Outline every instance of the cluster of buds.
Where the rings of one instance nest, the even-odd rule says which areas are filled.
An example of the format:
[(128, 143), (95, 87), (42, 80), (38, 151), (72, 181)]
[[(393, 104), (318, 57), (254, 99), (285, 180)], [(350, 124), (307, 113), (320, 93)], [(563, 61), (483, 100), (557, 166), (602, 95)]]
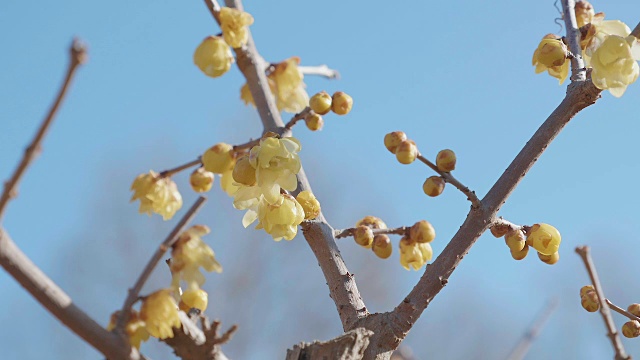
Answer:
[(322, 129), (324, 122), (322, 115), (325, 115), (331, 111), (339, 115), (346, 115), (351, 111), (353, 104), (353, 100), (351, 96), (341, 91), (335, 92), (332, 97), (325, 91), (321, 91), (310, 98), (309, 103), (309, 111), (307, 111), (304, 117), (305, 123), (308, 129), (312, 131), (317, 131)]
[[(640, 322), (635, 318), (640, 317), (640, 304), (635, 303), (628, 306), (626, 316), (630, 318), (622, 327), (622, 334), (628, 338), (635, 338), (640, 336)], [(580, 288), (581, 305), (587, 312), (597, 312), (600, 308), (600, 304), (598, 295), (593, 285), (587, 285)], [(623, 310), (618, 308), (616, 311), (620, 312), (624, 314)], [(616, 308), (616, 305), (611, 305)]]
[(220, 11), (220, 20), (222, 32), (222, 36), (209, 36), (204, 39), (196, 49), (193, 56), (194, 64), (206, 75), (212, 77), (218, 77), (229, 71), (235, 60), (231, 51), (231, 47), (235, 48), (239, 48), (248, 42), (248, 26), (252, 24), (254, 20), (250, 14), (233, 8), (223, 7)]
[[(637, 80), (640, 70), (637, 62), (640, 58), (640, 41), (632, 35), (628, 26), (619, 20), (604, 20), (604, 12), (596, 13), (592, 5), (586, 1), (576, 2), (575, 11), (577, 23), (580, 30), (580, 46), (585, 65), (592, 68), (591, 78), (593, 83), (597, 88), (610, 91), (613, 96), (618, 97), (622, 96), (629, 85)], [(534, 53), (533, 62), (536, 73), (547, 71), (550, 75), (558, 78), (561, 84), (568, 77), (569, 63), (569, 53), (563, 40), (552, 34), (548, 34), (543, 39)]]
[(378, 258), (386, 259), (390, 257), (392, 253), (392, 247), (390, 238), (387, 234), (393, 233), (403, 235), (399, 243), (400, 253), (400, 262), (403, 267), (408, 270), (412, 267), (414, 270), (418, 270), (432, 258), (433, 252), (429, 243), (435, 239), (435, 231), (432, 225), (428, 221), (422, 220), (415, 223), (411, 228), (388, 229), (386, 224), (379, 218), (372, 216), (367, 216), (357, 222), (355, 228), (350, 229), (356, 243), (364, 248), (371, 249)]
[(514, 227), (510, 225), (502, 224), (497, 224), (491, 227), (490, 232), (497, 238), (504, 237), (506, 244), (510, 250), (511, 256), (516, 260), (523, 260), (527, 255), (531, 246), (537, 251), (539, 259), (546, 264), (553, 265), (559, 261), (559, 247), (561, 240), (561, 236), (559, 232), (555, 227), (543, 223), (539, 223), (532, 226)]

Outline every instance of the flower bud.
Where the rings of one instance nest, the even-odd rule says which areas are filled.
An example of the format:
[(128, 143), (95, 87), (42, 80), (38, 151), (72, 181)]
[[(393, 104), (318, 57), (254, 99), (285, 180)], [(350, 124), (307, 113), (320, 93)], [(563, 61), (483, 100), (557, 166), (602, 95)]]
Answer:
[(356, 223), (356, 227), (362, 225), (371, 227), (373, 229), (387, 229), (387, 225), (379, 218), (374, 216), (366, 216), (360, 220)]
[(310, 98), (309, 103), (309, 107), (316, 113), (320, 115), (325, 115), (331, 110), (332, 106), (332, 97), (325, 91), (321, 91)]
[(305, 190), (300, 192), (296, 198), (296, 199), (303, 209), (305, 214), (305, 220), (310, 220), (314, 219), (319, 215), (321, 210), (320, 203), (311, 191)]
[(534, 224), (531, 228), (526, 239), (531, 239), (533, 247), (539, 252), (544, 255), (551, 255), (558, 252), (559, 246), (561, 242), (561, 236), (556, 228), (547, 224), (542, 223), (538, 224)]
[(392, 245), (389, 236), (383, 234), (379, 234), (374, 237), (372, 247), (373, 252), (380, 258), (385, 259), (389, 258), (392, 253)]
[(627, 309), (628, 312), (636, 316), (640, 317), (640, 304), (636, 303), (629, 305)]
[(351, 111), (353, 103), (353, 99), (347, 94), (343, 92), (339, 91), (334, 93), (332, 97), (332, 101), (331, 110), (338, 115), (346, 115)]
[(538, 254), (539, 259), (543, 262), (547, 264), (552, 265), (558, 262), (559, 260), (559, 253), (557, 252), (551, 255), (546, 255), (539, 253)]
[(583, 286), (580, 290), (580, 295), (581, 297), (585, 295), (587, 292), (594, 291), (595, 293), (595, 289), (593, 285), (585, 285), (587, 286)]
[(509, 232), (510, 228), (506, 225), (496, 224), (491, 227), (490, 230), (491, 233), (494, 237), (499, 238), (504, 236)]
[(432, 176), (427, 178), (423, 185), (423, 190), (426, 195), (433, 197), (439, 196), (443, 192), (445, 187), (445, 180), (438, 176)]
[(632, 320), (625, 323), (622, 328), (622, 332), (625, 337), (630, 338), (634, 338), (640, 336), (640, 323), (636, 320)]
[(193, 172), (190, 177), (190, 184), (193, 190), (199, 193), (206, 192), (210, 190), (213, 184), (214, 180), (214, 174), (211, 172), (205, 170), (204, 168), (200, 167)]
[(205, 311), (208, 305), (208, 293), (201, 289), (188, 289), (182, 294), (180, 304), (186, 306), (181, 306), (181, 310), (188, 312), (192, 308), (200, 309), (201, 313)]
[(372, 229), (369, 226), (362, 225), (355, 227), (354, 238), (355, 242), (360, 245), (366, 248), (371, 248), (373, 243), (374, 237)]
[(456, 155), (452, 150), (446, 149), (439, 152), (436, 157), (436, 164), (439, 170), (445, 172), (449, 172), (455, 170), (456, 160)]
[(249, 156), (242, 156), (236, 163), (233, 169), (232, 176), (234, 181), (241, 184), (249, 186), (253, 186), (256, 182), (256, 169), (251, 165)]
[(390, 152), (395, 154), (397, 148), (399, 144), (408, 139), (405, 133), (401, 131), (395, 131), (385, 135), (384, 140), (385, 147), (390, 151)]
[(540, 43), (537, 50), (537, 61), (547, 67), (561, 66), (565, 63), (567, 54), (567, 48), (561, 40), (551, 39), (543, 39)]
[(505, 236), (505, 242), (512, 252), (517, 252), (521, 251), (526, 245), (525, 241), (525, 237), (521, 230), (517, 229), (508, 231), (508, 232)]
[(599, 300), (598, 302), (598, 297), (595, 291), (589, 291), (582, 295), (581, 298), (581, 306), (586, 310), (589, 312), (593, 312), (597, 311), (600, 307)]
[(420, 220), (422, 221), (417, 222), (410, 228), (409, 237), (413, 240), (419, 243), (426, 243), (430, 242), (434, 240), (436, 235), (435, 230), (429, 222), (425, 220)]
[(215, 173), (220, 174), (232, 169), (235, 163), (233, 148), (231, 145), (224, 143), (218, 143), (206, 151), (202, 156), (202, 160), (205, 170)]
[(321, 130), (324, 124), (323, 117), (315, 113), (311, 113), (305, 117), (305, 123), (308, 129), (312, 131), (316, 131)]
[(511, 250), (511, 254), (512, 258), (516, 260), (520, 260), (524, 259), (527, 255), (530, 247), (525, 245), (522, 250), (518, 251), (515, 251)]
[(411, 164), (417, 158), (418, 152), (417, 146), (415, 144), (412, 140), (405, 140), (397, 146), (395, 154), (398, 161), (403, 164)]
[(222, 38), (215, 36), (209, 36), (203, 40), (201, 44), (196, 49), (193, 56), (193, 60), (196, 66), (206, 75), (212, 77), (218, 77), (227, 72), (235, 61), (230, 48)]

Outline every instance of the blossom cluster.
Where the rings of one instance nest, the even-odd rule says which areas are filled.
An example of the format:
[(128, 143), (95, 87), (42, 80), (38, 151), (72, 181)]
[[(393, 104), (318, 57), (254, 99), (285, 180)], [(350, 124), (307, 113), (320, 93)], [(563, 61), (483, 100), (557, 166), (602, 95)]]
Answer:
[[(633, 303), (627, 307), (627, 316), (631, 320), (624, 323), (621, 330), (623, 335), (628, 338), (633, 338), (640, 337), (640, 321), (636, 320), (640, 315), (640, 303)], [(600, 308), (600, 300), (593, 285), (585, 285), (580, 290), (581, 305), (587, 312), (597, 312)]]
[(561, 236), (558, 230), (549, 224), (539, 223), (529, 227), (517, 228), (513, 228), (503, 225), (495, 225), (490, 229), (492, 234), (497, 238), (504, 237), (506, 244), (510, 250), (511, 256), (516, 260), (522, 260), (527, 256), (530, 246), (537, 251), (539, 259), (546, 264), (553, 265), (559, 261), (559, 248), (561, 241)]

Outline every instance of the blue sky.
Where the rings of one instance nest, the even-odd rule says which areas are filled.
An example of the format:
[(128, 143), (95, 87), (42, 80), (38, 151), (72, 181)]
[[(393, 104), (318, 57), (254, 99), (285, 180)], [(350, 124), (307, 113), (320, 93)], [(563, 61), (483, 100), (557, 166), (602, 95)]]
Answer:
[[(34, 3), (11, 0), (0, 2), (0, 178), (8, 177), (50, 104), (63, 76), (70, 39), (76, 34), (89, 44), (90, 61), (81, 69), (45, 143), (44, 150), (21, 184), (19, 198), (11, 203), (3, 224), (22, 249), (96, 319), (106, 323), (155, 247), (175, 222), (138, 215), (136, 205), (128, 203), (130, 182), (138, 173), (167, 168), (190, 160), (216, 142), (242, 143), (261, 134), (258, 115), (239, 100), (239, 88), (244, 82), (237, 68), (217, 79), (207, 78), (192, 63), (193, 50), (205, 36), (220, 32), (201, 1), (109, 2), (66, 1)], [(252, 30), (258, 49), (267, 60), (276, 62), (297, 54), (305, 65), (327, 64), (343, 75), (339, 81), (305, 77), (309, 92), (342, 90), (354, 96), (354, 109), (348, 116), (325, 116), (325, 129), (313, 134), (302, 126), (293, 131), (303, 144), (301, 159), (330, 224), (337, 228), (349, 227), (365, 215), (379, 215), (391, 226), (410, 225), (421, 218), (431, 221), (438, 234), (433, 246), (437, 255), (461, 224), (470, 205), (450, 186), (436, 199), (422, 195), (421, 184), (431, 173), (424, 165), (400, 165), (381, 143), (386, 132), (403, 129), (431, 159), (440, 149), (452, 148), (459, 158), (455, 176), (483, 196), (527, 140), (561, 100), (567, 88), (545, 74), (535, 75), (530, 60), (541, 36), (559, 30), (552, 1), (532, 4), (510, 1), (452, 3), (413, 2), (395, 10), (389, 2), (328, 1), (316, 3), (289, 0), (274, 2), (248, 1), (244, 7), (256, 17)], [(405, 340), (418, 358), (503, 358), (548, 299), (558, 296), (561, 305), (531, 350), (530, 359), (558, 357), (573, 359), (610, 357), (612, 352), (600, 317), (580, 309), (578, 289), (589, 281), (574, 248), (582, 243), (590, 245), (608, 296), (621, 306), (640, 301), (635, 254), (638, 239), (637, 144), (640, 85), (634, 83), (620, 100), (605, 92), (597, 104), (580, 113), (545, 152), (499, 213), (513, 223), (547, 222), (557, 227), (563, 235), (560, 262), (551, 268), (531, 256), (520, 262), (512, 260), (502, 240), (486, 235), (479, 240)], [(242, 213), (233, 209), (228, 198), (216, 186), (196, 221), (214, 229), (209, 239), (226, 272), (210, 275), (206, 286), (213, 296), (208, 314), (240, 325), (239, 334), (226, 348), (231, 358), (282, 358), (286, 348), (297, 342), (331, 338), (340, 332), (339, 320), (315, 260), (301, 236), (290, 242), (274, 243), (267, 235), (241, 226)], [(97, 355), (36, 304), (6, 273), (0, 273), (0, 320), (0, 346), (6, 359), (64, 358), (68, 353), (94, 359)], [(371, 311), (387, 311), (401, 300), (422, 274), (400, 268), (397, 252), (384, 262), (345, 239), (339, 245)], [(620, 19), (633, 27), (640, 18), (640, 2), (630, 0), (592, 3), (610, 19)], [(196, 197), (188, 188), (186, 173), (175, 177), (188, 207)], [(142, 349), (156, 359), (171, 358), (164, 348), (151, 344)], [(640, 355), (640, 341), (624, 339), (629, 353)], [(148, 291), (169, 281), (159, 269)]]

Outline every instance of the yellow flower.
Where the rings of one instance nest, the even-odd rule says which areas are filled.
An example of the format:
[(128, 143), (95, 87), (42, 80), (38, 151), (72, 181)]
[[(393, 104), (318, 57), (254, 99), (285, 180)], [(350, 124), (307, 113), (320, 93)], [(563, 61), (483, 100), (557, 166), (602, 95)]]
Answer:
[(590, 59), (593, 54), (602, 44), (609, 35), (616, 35), (621, 37), (625, 37), (629, 36), (631, 31), (627, 25), (623, 22), (618, 20), (604, 20), (604, 13), (598, 13), (594, 18), (588, 31), (585, 35), (581, 37), (581, 47), (583, 48), (584, 52), (585, 61), (588, 66)]
[(190, 184), (193, 190), (198, 193), (207, 192), (211, 189), (214, 181), (214, 175), (212, 172), (206, 171), (202, 166), (193, 172), (190, 177)]
[(225, 143), (219, 143), (205, 151), (205, 152), (202, 156), (202, 160), (203, 166), (207, 171), (219, 174), (232, 170), (235, 164), (235, 153), (232, 145)]
[(274, 204), (270, 204), (266, 201), (260, 201), (258, 205), (257, 214), (259, 222), (256, 228), (264, 228), (266, 232), (270, 234), (275, 241), (279, 241), (283, 238), (287, 240), (291, 240), (297, 235), (297, 227), (304, 219), (305, 213), (301, 205), (291, 195), (280, 195), (281, 201)]
[[(268, 81), (271, 91), (275, 98), (278, 110), (293, 113), (301, 112), (309, 103), (309, 97), (305, 89), (306, 86), (303, 81), (304, 76), (298, 68), (300, 61), (299, 57), (293, 57), (275, 65), (268, 77)], [(250, 92), (247, 83), (241, 89), (241, 99), (247, 104), (251, 104), (255, 106), (255, 102)]]
[(280, 190), (283, 189), (290, 191), (294, 191), (297, 187), (297, 181), (296, 174), (301, 170), (301, 165), (298, 153), (301, 148), (300, 142), (296, 138), (292, 137), (279, 139), (274, 137), (262, 138), (259, 145), (253, 147), (250, 152), (249, 159), (250, 164), (256, 169), (256, 185), (264, 196), (268, 203), (272, 204), (280, 200)]
[(541, 41), (538, 47), (534, 52), (532, 60), (532, 65), (535, 66), (535, 73), (540, 73), (546, 71), (550, 75), (559, 79), (559, 83), (562, 84), (568, 76), (570, 62), (562, 57), (563, 50), (566, 57), (566, 46), (552, 34), (547, 34)]
[(399, 245), (400, 249), (400, 263), (406, 270), (410, 270), (410, 267), (417, 271), (425, 264), (432, 259), (433, 251), (429, 243), (418, 243), (404, 236), (400, 241)]
[(146, 328), (150, 335), (160, 339), (173, 338), (173, 328), (179, 328), (181, 324), (178, 313), (178, 307), (175, 301), (171, 295), (172, 291), (168, 289), (163, 289), (153, 293), (145, 298), (141, 307), (140, 313), (140, 317), (146, 324)]
[(239, 186), (235, 185), (233, 181), (232, 170), (229, 170), (221, 174), (220, 181), (221, 188), (230, 196), (234, 196), (234, 194), (238, 191), (239, 187)]
[(223, 7), (220, 11), (220, 23), (224, 38), (228, 45), (234, 48), (239, 48), (247, 43), (249, 34), (247, 26), (253, 24), (254, 20), (250, 14), (233, 8)]
[(229, 47), (222, 38), (215, 36), (209, 36), (203, 40), (201, 44), (196, 49), (193, 56), (194, 62), (203, 73), (211, 77), (219, 77), (228, 71), (235, 60)]
[[(141, 342), (148, 340), (150, 335), (146, 328), (145, 322), (141, 320), (139, 315), (136, 311), (132, 310), (128, 321), (125, 327), (125, 331), (129, 338), (130, 345), (138, 349), (139, 349)], [(118, 315), (121, 312), (117, 311), (111, 315), (110, 321), (107, 327), (107, 331), (112, 331), (115, 327)]]
[(592, 74), (592, 81), (597, 88), (604, 90), (609, 90), (612, 95), (616, 97), (621, 97), (626, 90), (627, 86), (636, 81), (639, 73), (639, 68), (638, 64), (634, 58), (631, 50), (631, 46), (636, 40), (634, 36), (629, 36), (629, 41), (622, 37), (615, 35), (609, 35), (600, 46), (596, 49), (591, 58)]
[(305, 190), (300, 192), (296, 198), (296, 199), (303, 209), (305, 214), (305, 220), (310, 220), (314, 219), (319, 215), (321, 210), (320, 203), (311, 191)]
[(561, 235), (557, 229), (549, 224), (540, 223), (532, 225), (527, 237), (527, 242), (540, 253), (544, 255), (552, 255), (558, 251), (561, 240)]
[(170, 268), (173, 275), (173, 287), (177, 286), (180, 279), (184, 280), (190, 289), (196, 289), (205, 282), (205, 277), (200, 271), (200, 267), (209, 272), (222, 272), (222, 266), (216, 261), (214, 251), (200, 238), (210, 232), (209, 227), (202, 225), (195, 225), (190, 228), (181, 234), (178, 240), (174, 245), (172, 251), (172, 256), (170, 264)]
[(574, 9), (577, 21), (577, 26), (579, 28), (589, 23), (591, 23), (594, 17), (595, 13), (593, 6), (587, 1), (579, 1), (575, 3), (575, 7)]
[(171, 219), (174, 215), (182, 206), (182, 198), (175, 183), (168, 177), (160, 178), (158, 174), (151, 170), (150, 173), (138, 175), (132, 184), (131, 189), (134, 192), (130, 201), (140, 200), (139, 212), (151, 215), (152, 212), (162, 215), (164, 220)]
[(180, 303), (179, 305), (181, 309), (186, 312), (193, 308), (199, 309), (202, 313), (205, 311), (208, 305), (208, 293), (201, 289), (188, 289), (182, 294)]

